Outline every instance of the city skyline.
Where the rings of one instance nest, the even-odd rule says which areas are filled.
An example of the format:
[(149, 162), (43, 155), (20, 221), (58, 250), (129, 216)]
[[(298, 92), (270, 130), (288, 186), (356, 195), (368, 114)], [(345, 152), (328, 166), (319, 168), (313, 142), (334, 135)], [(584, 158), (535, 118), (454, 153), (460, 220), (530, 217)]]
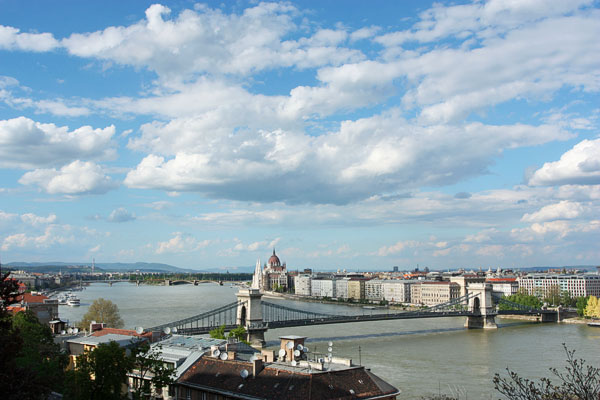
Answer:
[(0, 17), (0, 255), (2, 262), (85, 262), (155, 262), (195, 269), (230, 269), (267, 260), (273, 248), (289, 268), (384, 270), (420, 266), (436, 269), (585, 265), (600, 265), (600, 137), (597, 130), (600, 111), (600, 9), (595, 1), (447, 2), (346, 2), (343, 8), (336, 2), (160, 2), (54, 3), (4, 0)]

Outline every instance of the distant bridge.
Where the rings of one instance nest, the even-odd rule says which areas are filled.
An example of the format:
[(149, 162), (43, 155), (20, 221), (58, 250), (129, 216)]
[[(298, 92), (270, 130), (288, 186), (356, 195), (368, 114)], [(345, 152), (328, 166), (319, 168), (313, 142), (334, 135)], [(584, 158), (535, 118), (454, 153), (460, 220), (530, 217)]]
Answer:
[[(227, 331), (241, 325), (245, 327), (248, 333), (248, 339), (251, 343), (259, 345), (264, 344), (264, 332), (269, 329), (316, 325), (407, 319), (450, 317), (466, 317), (465, 328), (496, 328), (495, 315), (521, 315), (538, 316), (542, 322), (556, 321), (558, 317), (556, 310), (536, 309), (511, 302), (492, 295), (490, 284), (471, 284), (469, 288), (470, 293), (445, 303), (415, 311), (401, 312), (374, 313), (359, 315), (336, 315), (296, 309), (261, 300), (262, 295), (257, 289), (243, 289), (237, 294), (238, 300), (211, 311), (150, 328), (153, 331), (176, 328), (178, 333), (190, 335), (207, 333), (211, 330), (224, 325)], [(509, 310), (500, 310), (498, 305), (508, 306)]]

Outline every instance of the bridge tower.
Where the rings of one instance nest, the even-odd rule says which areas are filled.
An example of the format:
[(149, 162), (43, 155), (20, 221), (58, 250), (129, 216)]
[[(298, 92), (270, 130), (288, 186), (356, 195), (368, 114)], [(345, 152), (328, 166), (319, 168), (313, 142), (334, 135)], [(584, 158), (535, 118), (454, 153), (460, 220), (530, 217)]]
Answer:
[(475, 314), (471, 316), (468, 316), (464, 327), (471, 329), (496, 329), (497, 327), (495, 320), (496, 311), (492, 299), (492, 285), (487, 283), (471, 283), (468, 287), (468, 293), (475, 295), (469, 299), (469, 310)]
[(237, 318), (236, 322), (238, 326), (240, 325), (245, 327), (247, 332), (247, 339), (250, 344), (255, 347), (262, 348), (265, 344), (264, 333), (267, 329), (264, 325), (262, 311), (262, 294), (259, 289), (249, 288), (251, 289), (240, 289), (236, 295), (238, 299)]

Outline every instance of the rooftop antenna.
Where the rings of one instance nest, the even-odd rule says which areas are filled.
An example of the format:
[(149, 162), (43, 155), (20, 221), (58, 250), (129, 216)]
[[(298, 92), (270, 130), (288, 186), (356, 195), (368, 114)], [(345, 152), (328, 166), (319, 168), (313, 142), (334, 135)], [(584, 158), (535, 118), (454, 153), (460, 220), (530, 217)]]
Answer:
[(358, 349), (359, 355), (359, 365), (362, 366), (361, 350), (361, 346), (359, 345)]

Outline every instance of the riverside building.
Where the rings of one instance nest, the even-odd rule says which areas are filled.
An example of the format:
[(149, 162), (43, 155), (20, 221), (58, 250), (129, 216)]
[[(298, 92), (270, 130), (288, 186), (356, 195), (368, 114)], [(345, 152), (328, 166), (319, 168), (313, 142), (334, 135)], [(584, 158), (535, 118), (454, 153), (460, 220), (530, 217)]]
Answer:
[(561, 292), (568, 291), (571, 297), (586, 297), (591, 295), (596, 296), (600, 296), (600, 275), (596, 274), (572, 274), (568, 275), (558, 274), (532, 274), (518, 278), (519, 288), (523, 288), (529, 295), (543, 296), (547, 295), (550, 290), (557, 287)]

